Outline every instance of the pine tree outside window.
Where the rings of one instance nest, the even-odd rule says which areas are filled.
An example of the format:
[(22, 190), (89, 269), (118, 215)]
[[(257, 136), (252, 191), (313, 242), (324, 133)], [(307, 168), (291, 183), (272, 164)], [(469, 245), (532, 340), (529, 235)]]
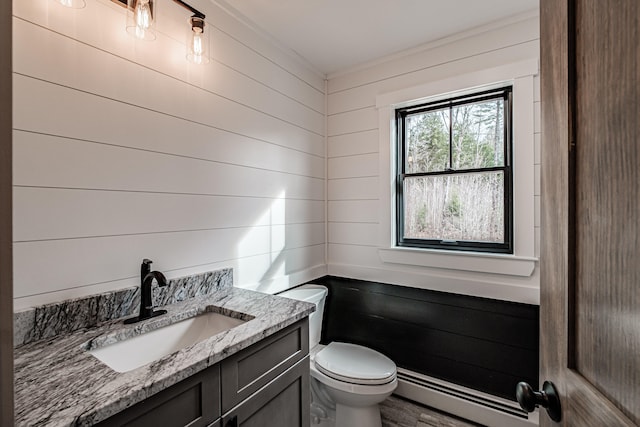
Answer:
[(511, 87), (397, 109), (396, 114), (398, 136), (397, 151), (396, 231), (397, 246), (497, 253), (513, 253), (512, 159)]

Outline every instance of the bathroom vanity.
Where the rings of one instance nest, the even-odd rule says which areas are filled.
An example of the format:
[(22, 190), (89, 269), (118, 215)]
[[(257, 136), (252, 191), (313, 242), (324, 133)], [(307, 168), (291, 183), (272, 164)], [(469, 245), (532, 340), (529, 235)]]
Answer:
[[(124, 325), (122, 317), (96, 323), (65, 333), (50, 332), (54, 322), (57, 328), (72, 313), (89, 311), (80, 308), (104, 305), (109, 301), (119, 308), (136, 299), (117, 295), (103, 295), (95, 301), (76, 300), (37, 309), (32, 313), (19, 313), (18, 332), (33, 338), (15, 349), (15, 425), (78, 426), (98, 425), (103, 426), (211, 426), (222, 427), (274, 425), (295, 427), (309, 425), (309, 391), (308, 316), (315, 308), (313, 304), (236, 288), (226, 285), (214, 288), (201, 295), (163, 306), (167, 314), (132, 325)], [(182, 321), (212, 312), (244, 320), (234, 326), (155, 359), (138, 367), (112, 368), (90, 353), (95, 349), (146, 336)], [(123, 355), (134, 357), (137, 352), (125, 349)], [(146, 344), (136, 349), (142, 352), (151, 348)]]
[(309, 387), (308, 322), (305, 318), (263, 340), (176, 384), (98, 424), (99, 427), (126, 426), (188, 426), (193, 427), (208, 426), (241, 427), (249, 420), (250, 425), (293, 427), (300, 426), (302, 420), (309, 420)]

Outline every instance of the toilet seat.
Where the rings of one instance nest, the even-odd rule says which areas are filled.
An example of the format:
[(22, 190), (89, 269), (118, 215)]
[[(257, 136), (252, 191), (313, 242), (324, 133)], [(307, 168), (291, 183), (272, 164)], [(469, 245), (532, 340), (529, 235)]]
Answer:
[(315, 367), (325, 375), (336, 380), (352, 384), (367, 385), (383, 385), (394, 381), (396, 377), (396, 367), (393, 361), (376, 351), (369, 348), (353, 344), (337, 342), (332, 342), (321, 350), (315, 355)]
[(311, 379), (323, 384), (326, 388), (331, 388), (348, 393), (352, 393), (363, 396), (368, 396), (386, 394), (386, 393), (391, 394), (397, 386), (397, 377), (394, 376), (390, 383), (378, 385), (367, 385), (351, 383), (335, 379), (318, 370), (316, 363), (312, 363), (310, 367), (310, 375)]
[(325, 286), (308, 284), (279, 294), (282, 296), (310, 302), (316, 305), (316, 311), (309, 316), (309, 349), (310, 363), (309, 368), (312, 405), (312, 421), (323, 426), (358, 427), (381, 427), (380, 411), (378, 404), (391, 395), (398, 385), (396, 366), (392, 361), (374, 350), (355, 345), (336, 342), (325, 346), (320, 343), (324, 307), (328, 290)]

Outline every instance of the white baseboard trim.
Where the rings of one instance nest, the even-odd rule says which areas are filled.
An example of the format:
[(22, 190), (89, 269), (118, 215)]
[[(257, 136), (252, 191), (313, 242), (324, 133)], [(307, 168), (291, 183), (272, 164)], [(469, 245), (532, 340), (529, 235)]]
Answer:
[(538, 410), (532, 413), (527, 413), (522, 410), (517, 403), (488, 394), (404, 369), (398, 367), (398, 386), (394, 394), (425, 405), (448, 413), (490, 427), (531, 427), (539, 425), (539, 417)]

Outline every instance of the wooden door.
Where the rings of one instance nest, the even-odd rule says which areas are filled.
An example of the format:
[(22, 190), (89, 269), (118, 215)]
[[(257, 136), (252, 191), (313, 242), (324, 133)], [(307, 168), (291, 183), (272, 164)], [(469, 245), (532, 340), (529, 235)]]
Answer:
[(12, 60), (11, 50), (12, 42), (12, 2), (3, 0), (0, 4), (0, 426), (9, 426), (13, 425), (13, 291), (12, 268)]
[[(558, 389), (562, 410), (562, 426), (620, 426), (640, 424), (640, 34), (640, 0), (541, 0), (541, 88), (543, 154), (542, 167), (541, 326), (541, 381), (551, 380)], [(541, 425), (555, 425), (542, 410)]]

